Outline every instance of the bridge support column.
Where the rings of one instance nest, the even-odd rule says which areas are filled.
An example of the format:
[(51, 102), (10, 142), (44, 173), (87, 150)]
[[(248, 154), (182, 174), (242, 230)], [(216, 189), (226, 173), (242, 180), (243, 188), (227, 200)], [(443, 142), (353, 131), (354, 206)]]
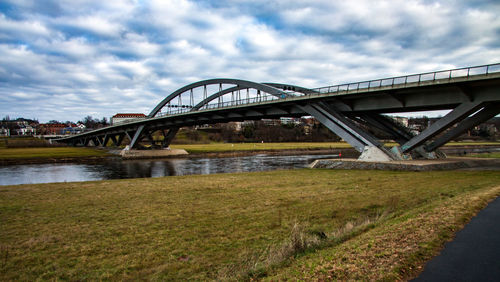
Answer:
[[(129, 134), (129, 137), (131, 141), (129, 147), (131, 149), (136, 148), (138, 145), (139, 140), (140, 142), (140, 137), (142, 137), (142, 134), (144, 130), (145, 126), (144, 125), (140, 125), (133, 135), (132, 139)], [(128, 133), (127, 134), (128, 136)]]
[(122, 143), (126, 136), (126, 134), (119, 134), (116, 140), (116, 146), (119, 147)]
[[(437, 121), (431, 125), (421, 133), (411, 139), (405, 143), (399, 148), (393, 148), (393, 151), (399, 151), (401, 154), (410, 153), (411, 151), (415, 151), (422, 155), (426, 158), (435, 158), (439, 157), (439, 154), (437, 155), (432, 151), (427, 150), (421, 147), (423, 144), (440, 133), (444, 131), (454, 124), (466, 118), (471, 114), (481, 108), (481, 102), (466, 102), (461, 104), (445, 116)], [(433, 146), (434, 150), (435, 149), (440, 146)]]
[(402, 145), (415, 136), (406, 128), (391, 118), (380, 114), (363, 114), (359, 116), (370, 126), (373, 126), (384, 132), (389, 135), (392, 136), (393, 140)]
[(388, 161), (397, 159), (397, 157), (389, 151), (385, 149), (381, 143), (373, 136), (355, 125), (355, 123), (337, 112), (326, 104), (321, 102), (318, 103), (310, 104), (301, 107), (304, 111), (313, 116), (333, 132), (342, 138), (357, 150), (362, 153), (359, 159), (366, 161)]
[[(362, 114), (361, 117), (365, 122), (368, 126), (372, 126), (376, 127), (380, 130), (391, 136), (394, 141), (401, 145), (404, 144), (416, 136), (410, 130), (390, 117), (379, 114)], [(395, 147), (391, 149), (392, 153), (399, 156), (399, 158), (403, 159), (420, 158), (429, 158), (429, 153), (421, 146), (414, 148), (409, 154), (403, 154), (400, 147)], [(444, 156), (444, 153), (437, 151), (432, 154), (433, 157), (438, 156)]]
[(179, 131), (179, 127), (172, 127), (174, 128), (170, 128), (163, 141), (162, 144), (163, 147), (166, 148), (170, 145), (172, 141), (175, 137), (178, 131)]
[(121, 140), (118, 140), (117, 137), (118, 136), (119, 139), (121, 139), (121, 136), (125, 136), (124, 135), (112, 135), (109, 137), (115, 147), (118, 147), (120, 145), (121, 141)]
[(438, 138), (433, 142), (429, 145), (424, 147), (427, 152), (431, 152), (455, 138), (457, 137), (469, 129), (482, 123), (496, 116), (500, 111), (500, 103), (492, 103), (486, 105), (472, 116), (465, 119), (461, 122), (455, 127), (447, 132), (442, 136)]
[(105, 134), (104, 138), (103, 136), (103, 140), (102, 147), (106, 147), (110, 139), (110, 136), (108, 134)]
[(130, 143), (133, 139), (134, 134), (135, 136), (135, 131), (125, 131), (124, 137), (125, 136), (129, 139)]
[(95, 136), (94, 140), (95, 146), (100, 147), (98, 146), (103, 147), (104, 147), (104, 137), (99, 136)]
[[(131, 149), (136, 148), (139, 146), (139, 142), (145, 137), (147, 137), (149, 141), (150, 141), (153, 145), (154, 141), (151, 134), (155, 131), (147, 131), (145, 127), (146, 126), (140, 126), (134, 134), (129, 147)], [(168, 147), (172, 141), (179, 130), (179, 127), (172, 127), (165, 136), (164, 140), (162, 142), (162, 147)]]

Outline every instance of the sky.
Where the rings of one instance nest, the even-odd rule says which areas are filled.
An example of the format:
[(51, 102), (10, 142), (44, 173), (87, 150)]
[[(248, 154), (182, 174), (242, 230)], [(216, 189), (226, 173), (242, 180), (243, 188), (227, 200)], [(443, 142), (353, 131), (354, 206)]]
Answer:
[(356, 0), (314, 0), (308, 1), (286, 0), (224, 0), (218, 1), (148, 0), (56, 0), (0, 0), (0, 116), (33, 118), (45, 123), (50, 120), (76, 121), (90, 115), (96, 118), (109, 117), (117, 113), (127, 112), (148, 114), (162, 99), (182, 86), (201, 80), (213, 78), (234, 78), (262, 82), (287, 83), (311, 88), (394, 76), (500, 62), (500, 1), (458, 1), (395, 0), (390, 1)]

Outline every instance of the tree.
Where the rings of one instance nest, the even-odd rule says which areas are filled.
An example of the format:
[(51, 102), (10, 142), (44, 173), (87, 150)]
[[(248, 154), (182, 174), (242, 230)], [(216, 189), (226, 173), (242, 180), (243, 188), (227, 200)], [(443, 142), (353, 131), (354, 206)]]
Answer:
[(242, 133), (245, 138), (250, 139), (254, 138), (254, 134), (255, 126), (252, 124), (248, 124), (243, 127)]

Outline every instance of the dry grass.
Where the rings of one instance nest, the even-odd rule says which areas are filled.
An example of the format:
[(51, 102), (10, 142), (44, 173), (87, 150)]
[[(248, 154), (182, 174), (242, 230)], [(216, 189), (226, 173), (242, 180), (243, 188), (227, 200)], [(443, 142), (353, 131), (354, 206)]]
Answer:
[(349, 221), (343, 226), (329, 233), (311, 229), (308, 223), (295, 222), (292, 227), (289, 236), (281, 244), (271, 245), (261, 255), (249, 255), (244, 265), (232, 265), (224, 270), (217, 280), (231, 280), (236, 278), (238, 280), (246, 280), (264, 277), (270, 269), (276, 268), (290, 262), (294, 257), (323, 248), (331, 247), (342, 243), (349, 239), (362, 233), (373, 227), (375, 223), (387, 216), (385, 211), (383, 215), (379, 215), (373, 218), (368, 217), (355, 222)]
[(0, 147), (17, 148), (24, 148), (47, 147), (60, 147), (65, 145), (59, 144), (51, 144), (48, 140), (32, 137), (6, 137), (1, 139), (0, 140)]
[[(9, 186), (0, 187), (0, 280), (132, 280), (141, 279), (164, 280), (212, 280), (262, 277), (274, 273), (290, 263), (308, 263), (302, 259), (334, 249), (335, 253), (318, 260), (328, 262), (341, 254), (350, 258), (352, 250), (347, 247), (358, 238), (365, 238), (357, 244), (373, 242), (380, 236), (397, 236), (389, 240), (393, 244), (407, 232), (418, 234), (419, 227), (409, 224), (403, 228), (400, 224), (409, 210), (415, 220), (437, 208), (460, 204), (460, 209), (468, 209), (467, 205), (453, 199), (468, 199), (489, 190), (500, 182), (499, 172), (463, 171), (433, 172), (340, 171), (305, 169), (301, 170), (232, 174), (171, 177), (162, 178)], [(328, 277), (307, 268), (298, 267), (290, 273), (299, 277)], [(391, 257), (393, 249), (381, 241), (377, 257)], [(359, 277), (363, 277), (370, 268), (358, 265)], [(371, 257), (370, 248), (357, 254), (360, 258)], [(331, 265), (315, 263), (327, 272)], [(421, 238), (416, 236), (412, 244), (418, 246)], [(277, 277), (296, 277), (284, 275), (280, 272)], [(402, 249), (398, 254), (409, 254)]]
[(270, 281), (283, 280), (358, 280), (381, 281), (395, 281), (408, 280), (417, 276), (423, 269), (424, 263), (437, 254), (444, 244), (453, 238), (454, 233), (462, 228), (467, 221), (486, 205), (488, 201), (500, 196), (500, 185), (488, 189), (469, 191), (454, 197), (441, 197), (437, 200), (395, 215), (387, 220), (381, 222), (374, 228), (340, 245), (303, 256), (288, 267), (279, 269), (265, 279)]
[(0, 159), (26, 159), (49, 158), (66, 158), (89, 157), (100, 157), (108, 155), (105, 151), (91, 148), (63, 147), (47, 147), (45, 148), (0, 148)]

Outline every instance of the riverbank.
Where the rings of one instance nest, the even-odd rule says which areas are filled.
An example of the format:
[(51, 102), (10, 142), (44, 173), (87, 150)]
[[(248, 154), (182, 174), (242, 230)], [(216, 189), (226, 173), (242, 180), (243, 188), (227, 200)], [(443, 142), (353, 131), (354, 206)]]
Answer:
[[(316, 149), (332, 149), (351, 148), (353, 147), (346, 142), (284, 142), (280, 143), (221, 143), (199, 144), (174, 144), (170, 146), (173, 148), (177, 148), (184, 149), (190, 153), (222, 152), (233, 151), (246, 151), (269, 150), (298, 149), (307, 149), (311, 150)], [(479, 142), (466, 141), (462, 142), (450, 142), (445, 145), (447, 147), (455, 147), (488, 146), (495, 146), (500, 147), (500, 142)], [(386, 142), (384, 146), (391, 147), (396, 146), (398, 143), (390, 142)]]
[[(260, 154), (277, 155), (338, 154), (340, 153), (350, 157), (355, 157), (359, 154), (345, 142), (307, 143), (290, 143), (239, 143), (231, 144), (227, 143), (205, 144), (172, 145), (172, 151), (186, 150), (189, 154), (168, 154), (166, 150), (146, 150), (146, 152), (137, 157), (141, 159), (147, 158), (151, 159), (172, 158), (218, 158), (248, 156)], [(111, 148), (105, 148), (59, 147), (41, 147), (39, 148), (0, 148), (0, 165), (40, 164), (47, 163), (66, 163), (70, 162), (79, 163), (90, 163), (102, 161), (103, 159), (116, 158), (121, 157), (121, 149)], [(126, 154), (125, 159), (132, 159), (134, 154)]]
[(53, 163), (84, 162), (97, 162), (114, 156), (106, 150), (92, 148), (70, 147), (36, 147), (34, 148), (0, 148), (0, 165), (34, 164)]
[(496, 172), (472, 171), (399, 172), (377, 171), (341, 171), (301, 169), (254, 173), (184, 176), (162, 178), (115, 180), (89, 182), (7, 186), (0, 187), (0, 220), (4, 228), (0, 228), (0, 280), (134, 280), (138, 279), (163, 280), (244, 280), (251, 279), (290, 280), (349, 280), (406, 279), (415, 275), (426, 260), (435, 255), (446, 240), (491, 199), (500, 195), (500, 174)]
[[(219, 158), (248, 156), (260, 154), (278, 155), (340, 154), (344, 157), (349, 158), (357, 158), (360, 154), (347, 143), (342, 142), (308, 143), (292, 143), (225, 143), (203, 144), (173, 145), (171, 146), (173, 150), (185, 150), (189, 154), (164, 154), (165, 150), (149, 150), (144, 155), (149, 159), (162, 158)], [(58, 147), (43, 147), (39, 148), (0, 148), (0, 165), (34, 164), (51, 163), (66, 163), (70, 162), (79, 163), (90, 163), (102, 161), (104, 159), (120, 157), (121, 150), (113, 148), (106, 148)], [(500, 144), (499, 142), (451, 142), (440, 149), (447, 154), (454, 155), (461, 155), (487, 153), (498, 151)], [(387, 146), (394, 146), (395, 144), (387, 142)]]

